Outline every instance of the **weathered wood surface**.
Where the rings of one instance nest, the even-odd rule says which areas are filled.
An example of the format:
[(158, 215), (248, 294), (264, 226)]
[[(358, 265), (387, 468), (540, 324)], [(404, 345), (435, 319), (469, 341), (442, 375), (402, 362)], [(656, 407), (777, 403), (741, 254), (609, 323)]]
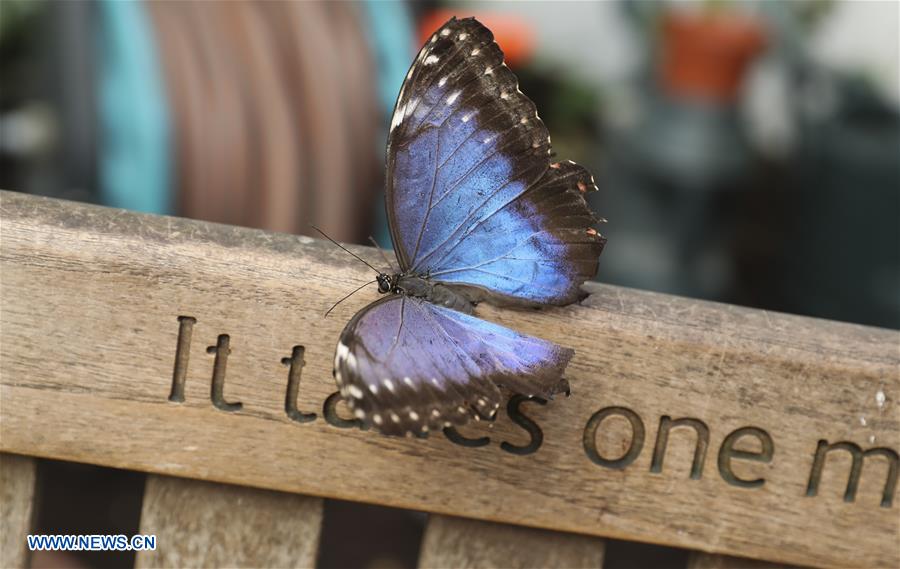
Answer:
[(36, 472), (36, 461), (32, 458), (4, 453), (0, 453), (0, 567), (12, 569), (24, 568), (29, 565), (29, 553), (26, 543), (26, 536), (32, 532), (32, 528), (35, 504)]
[(543, 569), (548, 568), (571, 569), (599, 569), (603, 568), (604, 546), (603, 540), (595, 537), (465, 519), (434, 514), (430, 516), (423, 541), (419, 562), (419, 569)]
[(693, 552), (688, 560), (687, 569), (800, 569), (794, 566), (752, 559), (742, 558), (698, 552)]
[(147, 478), (139, 531), (157, 536), (156, 550), (138, 552), (136, 562), (137, 569), (152, 568), (247, 567), (307, 568), (315, 566), (322, 519), (322, 499), (273, 491), (156, 475)]
[[(394, 506), (558, 530), (666, 544), (712, 552), (807, 565), (898, 567), (899, 502), (888, 471), (900, 445), (900, 333), (597, 285), (583, 304), (539, 313), (478, 307), (481, 317), (576, 348), (568, 374), (574, 395), (547, 403), (522, 402), (516, 425), (503, 411), (494, 425), (468, 427), (461, 433), (486, 445), (467, 449), (436, 434), (425, 440), (387, 438), (324, 421), (323, 402), (336, 391), (330, 374), (335, 342), (347, 318), (377, 295), (371, 288), (346, 301), (326, 320), (321, 315), (341, 295), (373, 277), (365, 267), (331, 245), (306, 238), (118, 211), (5, 193), (2, 197), (1, 449), (7, 451)], [(859, 491), (846, 493), (853, 446), (870, 452), (854, 471)], [(289, 376), (300, 380), (296, 411), (284, 409)], [(210, 400), (212, 376), (225, 379), (217, 407)], [(169, 401), (178, 374), (184, 375), (183, 402)], [(842, 445), (829, 453), (814, 467), (818, 442)], [(669, 429), (663, 418), (693, 418)], [(693, 465), (697, 432), (705, 443)], [(354, 250), (374, 260), (374, 250), (359, 248)]]

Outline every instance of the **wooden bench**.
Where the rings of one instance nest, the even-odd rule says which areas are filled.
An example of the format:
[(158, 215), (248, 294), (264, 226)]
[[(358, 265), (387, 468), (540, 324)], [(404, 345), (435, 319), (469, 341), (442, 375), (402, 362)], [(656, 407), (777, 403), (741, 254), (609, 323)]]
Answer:
[[(513, 396), (496, 421), (419, 439), (395, 439), (360, 430), (344, 409), (330, 374), (334, 345), (347, 318), (377, 295), (371, 287), (347, 301), (325, 320), (322, 314), (343, 293), (372, 278), (367, 269), (332, 246), (312, 239), (4, 193), (0, 197), (2, 236), (0, 358), (1, 566), (27, 566), (25, 535), (32, 532), (36, 458), (51, 458), (147, 472), (140, 532), (158, 535), (157, 550), (137, 554), (138, 567), (244, 566), (309, 567), (315, 564), (325, 497), (431, 512), (421, 549), (421, 567), (601, 567), (605, 537), (692, 548), (690, 568), (772, 567), (768, 562), (837, 567), (899, 567), (897, 482), (900, 441), (900, 333), (593, 284), (584, 304), (538, 313), (479, 307), (481, 317), (576, 348), (568, 376), (574, 394), (547, 403)], [(376, 260), (374, 251), (358, 246), (353, 251)]]

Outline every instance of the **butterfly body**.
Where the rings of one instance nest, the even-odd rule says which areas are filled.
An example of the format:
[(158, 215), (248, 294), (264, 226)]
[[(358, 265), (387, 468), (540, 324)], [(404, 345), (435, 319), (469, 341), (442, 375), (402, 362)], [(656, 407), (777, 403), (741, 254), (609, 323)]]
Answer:
[(389, 291), (384, 291), (382, 286), (379, 282), (379, 291), (405, 295), (411, 297), (423, 299), (437, 305), (443, 306), (469, 314), (474, 313), (474, 305), (465, 295), (442, 283), (433, 281), (426, 275), (412, 275), (396, 274), (391, 276), (384, 275), (385, 282), (393, 283)]
[(378, 274), (379, 292), (387, 295), (358, 312), (343, 330), (335, 354), (334, 375), (342, 394), (357, 417), (385, 434), (412, 434), (492, 416), (500, 404), (500, 386), (528, 396), (550, 397), (566, 387), (563, 373), (574, 352), (547, 341), (520, 333), (474, 317), (474, 306), (481, 301), (512, 307), (567, 305), (584, 297), (579, 285), (594, 276), (605, 239), (591, 226), (597, 222), (583, 196), (596, 188), (589, 171), (571, 162), (551, 162), (549, 136), (532, 102), (519, 91), (516, 78), (506, 66), (490, 31), (473, 19), (451, 20), (433, 35), (414, 61), (398, 97), (388, 141), (386, 206), (400, 272)]

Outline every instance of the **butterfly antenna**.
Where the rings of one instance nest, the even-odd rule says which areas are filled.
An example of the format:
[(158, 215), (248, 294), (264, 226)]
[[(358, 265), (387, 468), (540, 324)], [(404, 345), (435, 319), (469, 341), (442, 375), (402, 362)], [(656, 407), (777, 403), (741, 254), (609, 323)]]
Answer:
[(338, 301), (325, 313), (324, 318), (327, 318), (328, 314), (334, 310), (338, 305), (349, 298), (349, 297), (363, 289), (365, 287), (378, 281), (377, 280), (373, 280), (362, 285)]
[(343, 246), (339, 243), (326, 234), (320, 229), (311, 223), (310, 226), (327, 239), (340, 248), (376, 272), (376, 273), (381, 274), (381, 272), (369, 263)]
[(377, 249), (383, 260), (386, 264), (389, 269), (393, 272), (393, 267), (390, 261), (382, 249), (373, 236), (369, 235), (369, 240)]

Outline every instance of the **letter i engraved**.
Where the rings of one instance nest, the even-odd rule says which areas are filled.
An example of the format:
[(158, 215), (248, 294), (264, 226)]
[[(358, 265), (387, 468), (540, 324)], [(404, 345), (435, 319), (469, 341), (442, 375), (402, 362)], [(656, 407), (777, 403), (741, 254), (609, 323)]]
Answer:
[(184, 394), (186, 376), (189, 360), (193, 325), (196, 323), (196, 319), (189, 316), (178, 316), (179, 326), (173, 375), (171, 391), (168, 400), (174, 402), (184, 402), (185, 399)]
[(215, 354), (213, 370), (211, 392), (211, 400), (215, 407), (221, 410), (231, 412), (240, 410), (242, 407), (242, 402), (235, 402), (233, 403), (225, 401), (223, 393), (227, 361), (230, 350), (229, 345), (230, 339), (227, 334), (221, 334), (218, 337), (216, 346), (209, 346), (206, 353)]
[(281, 363), (289, 367), (287, 391), (285, 401), (285, 411), (288, 417), (293, 420), (302, 423), (314, 421), (317, 417), (315, 413), (304, 413), (300, 411), (297, 406), (297, 400), (301, 378), (302, 368), (305, 363), (303, 359), (305, 348), (299, 345), (293, 347), (291, 358), (282, 358)]

